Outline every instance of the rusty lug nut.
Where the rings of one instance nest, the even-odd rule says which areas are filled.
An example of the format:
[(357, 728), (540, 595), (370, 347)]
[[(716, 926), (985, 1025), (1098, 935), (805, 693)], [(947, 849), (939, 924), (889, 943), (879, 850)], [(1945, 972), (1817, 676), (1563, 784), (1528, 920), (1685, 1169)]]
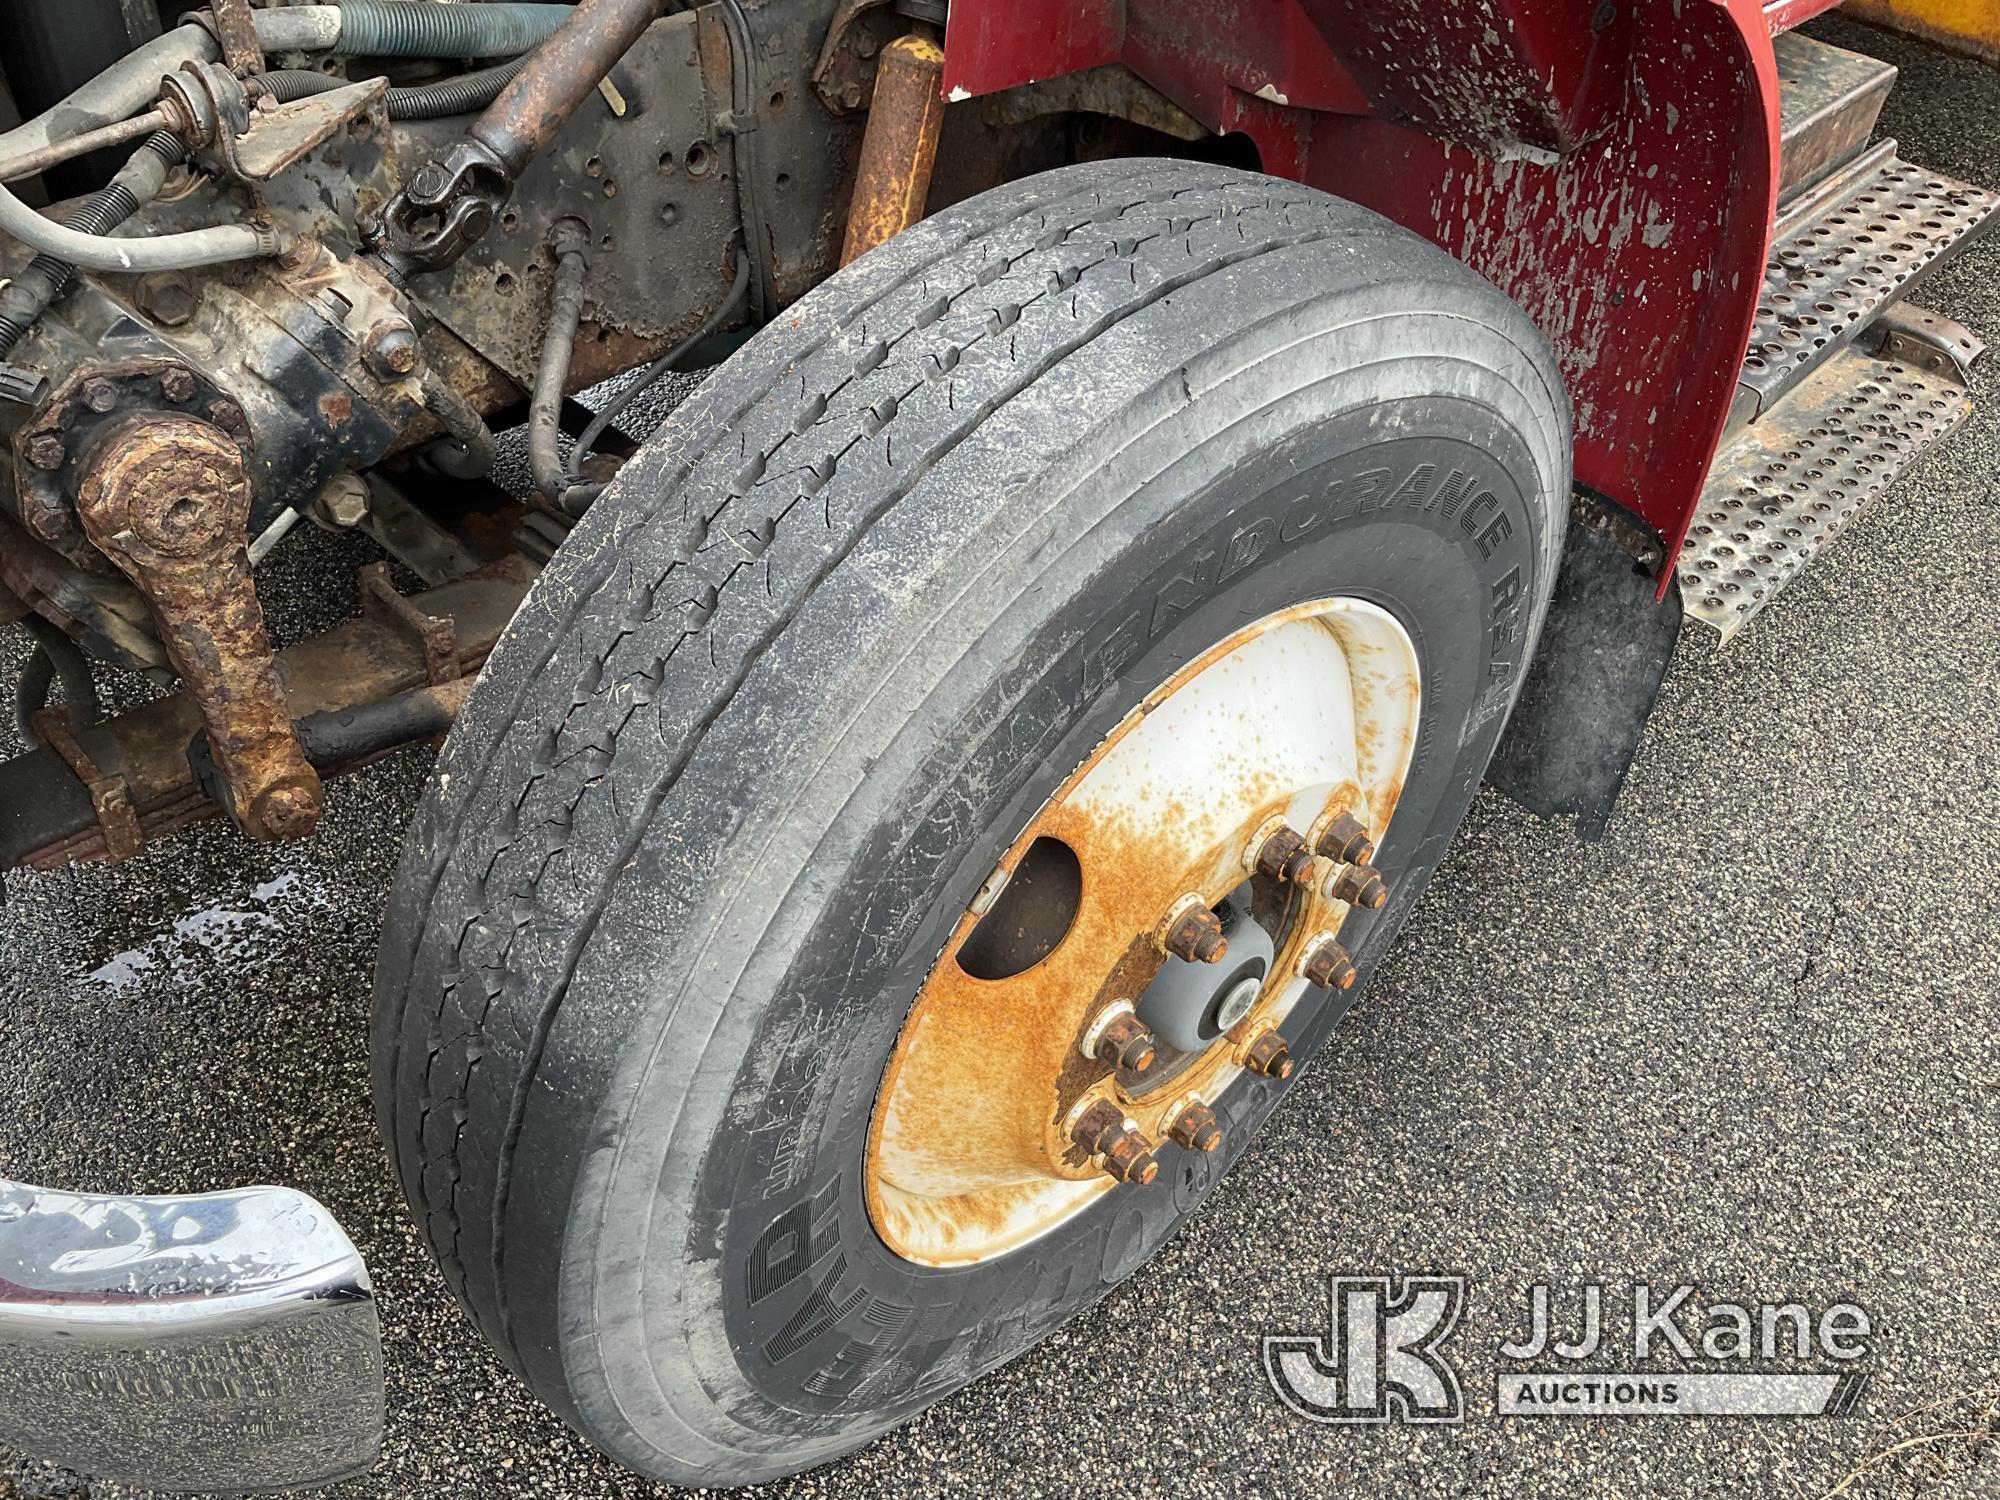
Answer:
[(1288, 1078), (1294, 1068), (1287, 1041), (1277, 1031), (1267, 1031), (1257, 1038), (1246, 1052), (1243, 1063), (1246, 1068), (1261, 1076), (1282, 1080)]
[(1094, 1049), (1097, 1058), (1116, 1069), (1142, 1073), (1152, 1066), (1157, 1056), (1156, 1042), (1150, 1030), (1133, 1013), (1125, 1012), (1111, 1019), (1097, 1038)]
[(1258, 851), (1256, 866), (1258, 872), (1281, 882), (1304, 883), (1311, 879), (1313, 868), (1313, 856), (1307, 849), (1303, 836), (1288, 826), (1282, 826), (1268, 837)]
[(1088, 1152), (1103, 1159), (1104, 1171), (1119, 1181), (1148, 1184), (1157, 1176), (1158, 1166), (1153, 1144), (1145, 1135), (1127, 1121), (1122, 1110), (1109, 1100), (1098, 1100), (1076, 1121), (1071, 1137)]
[(1365, 862), (1372, 858), (1375, 848), (1366, 828), (1350, 814), (1344, 812), (1336, 816), (1320, 836), (1317, 845), (1317, 852), (1320, 856), (1339, 863)]
[(1371, 910), (1380, 908), (1387, 901), (1387, 889), (1379, 871), (1366, 863), (1355, 863), (1342, 872), (1336, 882), (1332, 893), (1335, 899)]
[(1212, 1152), (1220, 1148), (1224, 1134), (1212, 1108), (1198, 1101), (1189, 1104), (1176, 1116), (1169, 1129), (1170, 1138), (1185, 1149)]
[(1350, 954), (1339, 942), (1329, 940), (1318, 945), (1311, 953), (1304, 968), (1304, 977), (1317, 986), (1344, 990), (1352, 987), (1356, 980), (1357, 971)]
[(417, 367), (419, 356), (418, 341), (413, 327), (399, 316), (381, 319), (369, 329), (363, 344), (363, 359), (371, 373), (382, 380), (395, 380), (411, 374)]
[(81, 393), (84, 404), (91, 410), (100, 414), (111, 411), (117, 403), (118, 395), (116, 387), (108, 380), (101, 378), (92, 378), (84, 382)]
[(29, 439), (25, 447), (24, 454), (29, 464), (42, 471), (49, 472), (60, 468), (66, 457), (66, 448), (61, 438), (54, 433), (43, 432)]
[(1227, 946), (1221, 922), (1215, 911), (1197, 904), (1185, 912), (1170, 926), (1165, 941), (1165, 949), (1172, 955), (1191, 962), (1215, 963), (1224, 956)]
[(161, 373), (161, 389), (163, 397), (171, 403), (183, 404), (193, 399), (197, 389), (196, 380), (191, 371), (174, 365)]
[(164, 271), (141, 277), (135, 289), (135, 300), (140, 311), (157, 324), (167, 327), (178, 327), (188, 322), (193, 316), (196, 307), (197, 295), (192, 278), (184, 271)]

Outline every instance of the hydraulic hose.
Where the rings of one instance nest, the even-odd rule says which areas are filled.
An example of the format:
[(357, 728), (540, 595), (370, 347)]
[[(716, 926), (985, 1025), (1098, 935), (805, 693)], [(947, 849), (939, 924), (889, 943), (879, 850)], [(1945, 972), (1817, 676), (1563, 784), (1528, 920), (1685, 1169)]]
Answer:
[(560, 416), (564, 393), (583, 308), (587, 262), (581, 247), (588, 232), (567, 221), (557, 229), (576, 231), (559, 244), (549, 317), (531, 397), (528, 430), (528, 454), (531, 477), (535, 487), (551, 506), (561, 507), (566, 480), (560, 449)]
[[(167, 171), (186, 156), (185, 146), (172, 132), (161, 130), (146, 138), (124, 167), (105, 188), (85, 198), (66, 226), (85, 235), (103, 235), (122, 223), (159, 192)], [(67, 288), (75, 273), (75, 265), (46, 253), (37, 255), (17, 278), (0, 291), (0, 359), (5, 357), (50, 304)]]
[(483, 478), (492, 470), (495, 454), (495, 441), (481, 414), (436, 371), (426, 370), (420, 383), (425, 406), (444, 428), (448, 436), (427, 446), (424, 457), (435, 469), (451, 477), (470, 480)]
[(82, 729), (102, 718), (102, 707), (88, 662), (72, 639), (47, 620), (31, 614), (22, 623), (37, 645), (17, 684), (15, 702), (15, 728), (31, 749), (42, 741), (31, 720), (46, 705), (51, 682), (60, 680), (68, 719), (74, 729)]
[(347, 0), (339, 7), (340, 33), (333, 49), (337, 55), (456, 58), (509, 56), (530, 50), (551, 35), (575, 10), (571, 4), (525, 3), (438, 4), (435, 0)]
[[(529, 61), (525, 55), (502, 64), (421, 85), (389, 88), (386, 101), (389, 118), (396, 120), (428, 120), (472, 113), (486, 106)], [(343, 87), (343, 79), (310, 70), (277, 70), (260, 75), (256, 81), (282, 103)]]
[[(116, 238), (51, 221), (25, 205), (4, 187), (0, 187), (0, 231), (75, 269), (135, 273), (215, 264), (278, 253), (287, 247), (288, 237), (270, 227), (229, 225), (145, 238)], [(153, 136), (118, 176), (131, 172), (155, 178), (148, 193), (134, 193), (142, 203), (157, 193), (168, 164), (153, 147)], [(161, 131), (177, 153), (182, 149), (178, 138)], [(136, 202), (121, 218), (136, 210)]]
[(736, 244), (736, 268), (731, 287), (723, 301), (692, 334), (657, 359), (603, 407), (581, 433), (571, 451), (565, 473), (571, 484), (563, 499), (563, 509), (577, 515), (595, 497), (596, 487), (579, 484), (581, 467), (599, 439), (634, 398), (652, 386), (661, 376), (674, 369), (695, 347), (719, 329), (743, 304), (750, 285), (751, 271), (749, 255), (740, 240)]
[[(501, 3), (444, 6), (432, 0), (347, 0), (347, 4), (286, 7), (252, 13), (260, 44), (268, 51), (333, 51), (346, 55), (443, 56), (504, 56), (534, 48), (574, 12), (570, 5)], [(137, 273), (217, 264), (279, 253), (287, 247), (288, 237), (273, 229), (232, 224), (141, 239), (115, 239), (50, 222), (0, 185), (0, 232), (72, 267), (86, 270)], [(149, 105), (157, 94), (160, 78), (187, 61), (213, 61), (220, 52), (215, 38), (203, 27), (186, 24), (137, 49), (35, 119), (0, 136), (0, 159), (27, 156), (72, 136), (117, 124)]]

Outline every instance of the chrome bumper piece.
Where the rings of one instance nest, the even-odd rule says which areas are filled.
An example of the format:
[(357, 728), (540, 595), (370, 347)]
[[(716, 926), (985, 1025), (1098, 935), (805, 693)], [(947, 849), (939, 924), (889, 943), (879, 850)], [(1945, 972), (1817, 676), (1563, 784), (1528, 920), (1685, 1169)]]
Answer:
[(76, 1195), (0, 1180), (0, 1444), (96, 1477), (167, 1490), (260, 1490), (319, 1485), (365, 1472), (378, 1456), (383, 1419), (383, 1376), (377, 1312), (363, 1260), (328, 1211), (305, 1194), (269, 1186), (178, 1198)]

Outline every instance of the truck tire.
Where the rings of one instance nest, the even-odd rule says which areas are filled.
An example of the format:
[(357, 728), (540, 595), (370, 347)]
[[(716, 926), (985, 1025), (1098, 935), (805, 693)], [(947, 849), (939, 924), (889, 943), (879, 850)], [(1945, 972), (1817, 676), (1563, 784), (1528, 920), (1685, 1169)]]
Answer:
[[(444, 747), (390, 894), (371, 1039), (379, 1121), (413, 1213), (471, 1319), (530, 1387), (607, 1454), (645, 1475), (698, 1486), (769, 1480), (842, 1455), (1026, 1349), (1128, 1276), (1193, 1212), (1340, 1017), (1347, 993), (1297, 978), (1299, 932), (1246, 936), (1269, 1013), (1166, 1065), (1208, 1080), (1216, 1131), (1191, 1147), (1110, 1131), (1045, 1147), (979, 1077), (1022, 1053), (1064, 1057), (1050, 1091), (1127, 1087), (1099, 1049), (1125, 973), (1079, 983), (1083, 902), (1112, 899), (1135, 851), (1022, 844), (1161, 703), (1209, 720), (1147, 752), (1197, 756), (1191, 784), (1145, 789), (1149, 836), (1295, 805), (1201, 778), (1261, 735), (1310, 760), (1339, 735), (1282, 727), (1349, 704), (1350, 758), (1387, 899), (1331, 897), (1345, 867), (1291, 854), (1279, 895), (1262, 867), (1202, 876), (1205, 905), (1237, 879), (1244, 911), (1312, 911), (1367, 974), (1447, 849), (1511, 707), (1552, 586), (1569, 481), (1568, 406), (1548, 347), (1516, 306), (1453, 259), (1377, 215), (1304, 187), (1224, 166), (1125, 159), (1071, 167), (1003, 186), (921, 223), (823, 283), (720, 367), (626, 466), (536, 583)], [(906, 1029), (915, 999), (984, 967), (1009, 997), (993, 1035)], [(1326, 660), (1256, 691), (1239, 744), (1204, 741), (1240, 672), (1239, 637), (1267, 657), (1286, 641)], [(1048, 1180), (1021, 1185), (958, 1131), (1045, 1152)], [(1041, 1032), (1023, 1021), (1021, 974), (1069, 974)], [(884, 1078), (891, 1065), (959, 1067), (963, 1098)], [(931, 1151), (974, 1186), (912, 1187), (904, 1151)], [(1170, 967), (1143, 933), (1120, 933), (1141, 966)]]

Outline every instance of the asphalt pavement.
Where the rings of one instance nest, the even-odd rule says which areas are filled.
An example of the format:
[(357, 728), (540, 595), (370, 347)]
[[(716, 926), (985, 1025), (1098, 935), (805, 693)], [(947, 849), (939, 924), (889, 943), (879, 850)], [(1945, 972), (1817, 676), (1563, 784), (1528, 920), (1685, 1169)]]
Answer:
[[(775, 1497), (1108, 1494), (1781, 1496), (1868, 1495), (2000, 1495), (2000, 1028), (2000, 356), (1979, 376), (1976, 414), (1725, 651), (1690, 627), (1608, 838), (1590, 846), (1487, 791), (1405, 934), (1341, 1030), (1203, 1213), (1117, 1294), (1030, 1354), (850, 1459), (758, 1493)], [(298, 848), (261, 848), (210, 825), (114, 868), (8, 875), (0, 923), (0, 1174), (85, 1190), (176, 1192), (255, 1182), (292, 1183), (328, 1203), (365, 1252), (380, 1292), (389, 1370), (389, 1428), (380, 1469), (334, 1496), (636, 1496), (664, 1493), (615, 1468), (551, 1417), (488, 1354), (452, 1304), (390, 1179), (369, 1110), (365, 1024), (382, 895), (428, 759), (409, 751), (331, 785), (321, 833)], [(1855, 1415), (1814, 1419), (1495, 1418), (1495, 1346), (1519, 1327), (1526, 1287), (1546, 1282), (1567, 1311), (1584, 1281), (1605, 1283), (1608, 1313), (1634, 1281), (1698, 1287), (1695, 1301), (1858, 1302), (1871, 1318), (1866, 1391)], [(1469, 1278), (1457, 1350), (1470, 1414), (1461, 1426), (1315, 1426), (1279, 1406), (1259, 1367), (1260, 1334), (1325, 1330), (1329, 1274), (1423, 1271)], [(2000, 181), (2000, 72), (1844, 23), (1817, 22), (1818, 34), (1903, 66), (1883, 124), (1917, 163), (1991, 185)], [(267, 599), (286, 639), (344, 617), (365, 543), (304, 531), (271, 562)], [(1919, 298), (2000, 343), (2000, 235), (1945, 270)], [(0, 1452), (0, 1497), (130, 1494)], [(13, 633), (0, 646), (0, 681), (19, 666)]]

